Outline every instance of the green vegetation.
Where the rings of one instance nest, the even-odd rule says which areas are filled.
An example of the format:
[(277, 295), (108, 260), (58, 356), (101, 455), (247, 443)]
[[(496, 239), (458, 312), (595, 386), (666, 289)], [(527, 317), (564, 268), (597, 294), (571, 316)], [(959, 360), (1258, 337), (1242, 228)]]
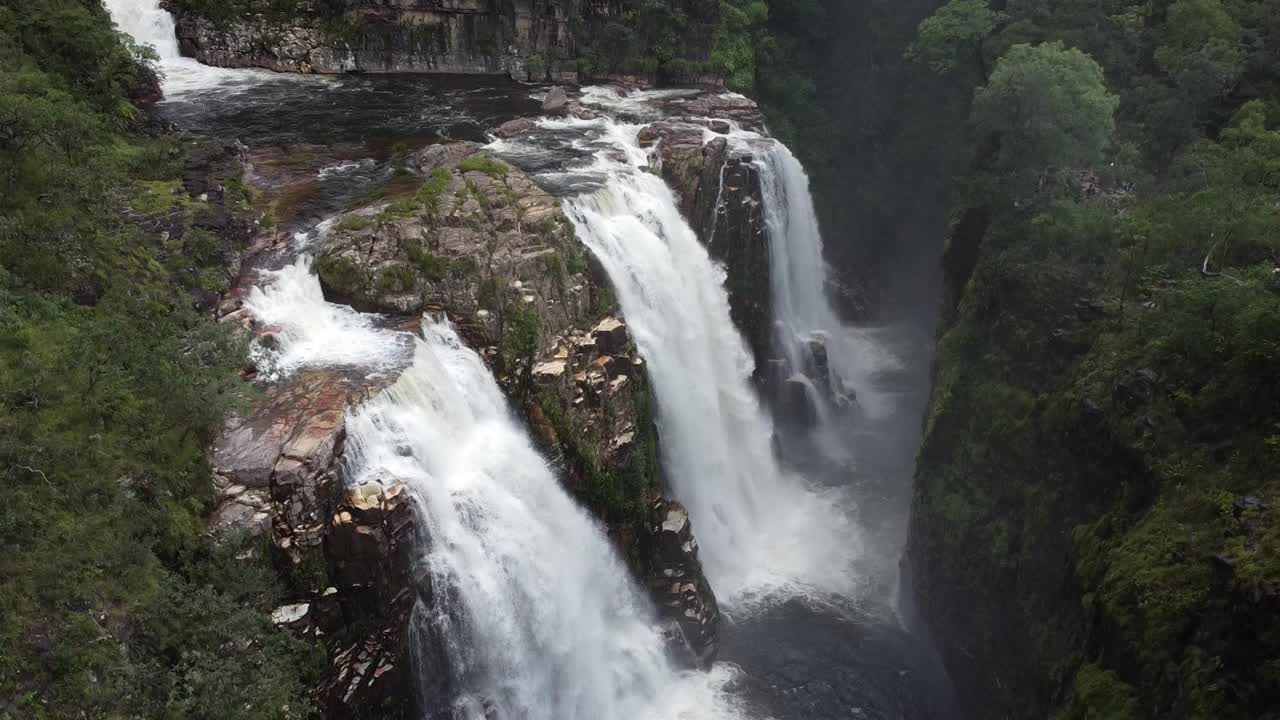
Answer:
[(529, 366), (538, 352), (542, 334), (541, 317), (535, 308), (517, 298), (511, 301), (502, 316), (503, 326), (501, 332), (500, 352), (506, 367), (510, 369), (519, 363)]
[(404, 293), (414, 289), (417, 283), (417, 275), (412, 267), (404, 264), (395, 263), (382, 268), (377, 272), (373, 290), (379, 295)]
[(637, 0), (626, 4), (623, 14), (617, 17), (596, 17), (589, 23), (579, 20), (573, 25), (578, 47), (576, 62), (580, 80), (585, 82), (620, 75), (645, 77), (659, 84), (674, 84), (693, 81), (713, 65), (706, 55), (705, 38), (709, 38), (715, 30), (717, 0)]
[(604, 443), (596, 426), (583, 428), (575, 418), (575, 412), (555, 390), (545, 389), (541, 392), (540, 405), (543, 413), (554, 430), (565, 459), (577, 481), (575, 489), (583, 502), (595, 511), (597, 515), (612, 523), (634, 523), (645, 517), (650, 501), (661, 491), (661, 469), (657, 447), (658, 442), (648, 387), (636, 387), (629, 394), (633, 406), (627, 416), (633, 418), (637, 432), (636, 445), (628, 451), (619, 468), (610, 467), (596, 450)]
[(720, 21), (713, 39), (712, 61), (717, 70), (721, 73), (729, 87), (750, 94), (755, 88), (757, 69), (757, 55), (769, 41), (766, 28), (769, 7), (764, 0), (720, 0)]
[(958, 71), (962, 66), (978, 71), (980, 79), (987, 75), (987, 64), (982, 44), (1007, 16), (991, 9), (988, 0), (952, 0), (919, 24), (918, 39), (911, 44), (906, 54), (909, 59), (926, 65), (935, 73), (946, 74)]
[(397, 166), (392, 176), (388, 181), (375, 185), (361, 195), (352, 198), (348, 203), (347, 208), (353, 210), (384, 202), (403, 202), (411, 198), (420, 183), (418, 176), (403, 166)]
[(204, 146), (190, 138), (136, 135), (131, 128), (141, 114), (131, 100), (151, 96), (156, 83), (148, 58), (115, 33), (102, 5), (65, 0), (39, 0), (0, 7), (0, 198), (0, 472), (6, 492), (0, 518), (0, 705), (22, 717), (291, 718), (308, 714), (306, 696), (317, 669), (310, 650), (272, 627), (268, 614), (281, 593), (266, 562), (235, 559), (247, 551), (262, 559), (267, 549), (236, 542), (213, 543), (203, 528), (214, 497), (203, 451), (229, 409), (242, 401), (243, 386), (236, 374), (246, 349), (224, 327), (193, 311), (192, 292), (225, 288), (225, 259), (239, 240), (203, 227), (201, 218), (216, 200), (244, 210), (245, 194), (235, 175), (221, 178), (229, 192), (197, 201), (183, 185), (183, 169)]
[(450, 172), (443, 168), (437, 168), (431, 172), (429, 180), (422, 185), (415, 194), (415, 199), (420, 202), (430, 215), (438, 214), (440, 200), (443, 194), (448, 188), (451, 177)]
[(376, 216), (356, 214), (347, 216), (336, 225), (334, 230), (344, 232), (357, 232), (372, 227), (377, 224), (377, 220)]
[[(1005, 683), (960, 674), (968, 692), (988, 692), (994, 713), (1069, 718), (1256, 718), (1280, 692), (1280, 637), (1267, 620), (1280, 600), (1280, 568), (1273, 543), (1280, 538), (1280, 484), (1273, 478), (1280, 424), (1280, 231), (1280, 64), (1275, 61), (1277, 3), (1186, 0), (1152, 6), (1116, 2), (1007, 5), (999, 13), (983, 2), (954, 0), (923, 24), (908, 57), (971, 92), (970, 158), (944, 261), (958, 301), (939, 347), (936, 391), (918, 467), (918, 519), (911, 552), (918, 571), (929, 578), (940, 634)], [(963, 621), (941, 606), (964, 608)]]
[(402, 248), (408, 258), (424, 279), (433, 282), (437, 282), (445, 278), (455, 265), (461, 270), (462, 262), (456, 263), (445, 257), (434, 254), (421, 245), (406, 243)]
[(487, 155), (478, 154), (467, 158), (459, 164), (459, 169), (464, 172), (480, 172), (495, 178), (503, 178), (509, 173), (511, 168), (506, 164)]
[(1055, 716), (1055, 720), (1135, 720), (1140, 717), (1138, 704), (1131, 688), (1118, 679), (1114, 673), (1100, 670), (1097, 666), (1090, 664), (1082, 667), (1076, 676), (1069, 707)]
[(1012, 46), (998, 61), (986, 85), (975, 92), (972, 118), (978, 132), (994, 135), (1000, 149), (996, 161), (1003, 170), (1041, 173), (1048, 167), (1060, 171), (1076, 171), (1098, 165), (1114, 131), (1114, 116), (1119, 100), (1107, 91), (1101, 67), (1078, 49), (1065, 49), (1060, 42), (1033, 46), (1024, 44)]
[(360, 266), (348, 258), (333, 253), (324, 253), (319, 256), (315, 265), (318, 276), (325, 287), (332, 288), (344, 294), (349, 294), (359, 298), (364, 298), (371, 289), (371, 280)]

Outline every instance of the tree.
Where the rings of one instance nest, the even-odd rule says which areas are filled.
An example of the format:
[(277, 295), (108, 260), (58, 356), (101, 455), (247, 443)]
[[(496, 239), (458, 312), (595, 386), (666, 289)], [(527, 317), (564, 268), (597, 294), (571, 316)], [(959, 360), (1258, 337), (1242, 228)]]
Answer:
[(1008, 170), (1041, 172), (1052, 167), (1060, 170), (1083, 168), (1099, 161), (1114, 132), (1114, 115), (1120, 100), (1107, 90), (1101, 67), (1087, 55), (1077, 49), (1066, 49), (1060, 42), (1038, 45), (1015, 45), (998, 60), (987, 85), (976, 90), (973, 107), (973, 120), (979, 131), (995, 136), (999, 143), (997, 163)]
[(906, 54), (909, 59), (926, 65), (937, 74), (948, 74), (956, 71), (959, 66), (972, 61), (983, 78), (987, 76), (988, 70), (982, 42), (1001, 24), (1007, 19), (1005, 15), (990, 8), (988, 0), (952, 0), (919, 24), (917, 40), (909, 46)]
[(1240, 29), (1218, 0), (1179, 0), (1169, 7), (1163, 35), (1163, 42), (1155, 49), (1154, 58), (1158, 66), (1168, 75), (1173, 87), (1173, 99), (1177, 104), (1178, 118), (1191, 127), (1234, 88), (1244, 68), (1244, 60), (1240, 45)]
[(769, 9), (764, 0), (722, 0), (720, 4), (720, 23), (715, 32), (713, 40), (712, 62), (725, 78), (727, 85), (734, 90), (749, 93), (755, 91), (757, 51), (772, 43), (766, 28)]

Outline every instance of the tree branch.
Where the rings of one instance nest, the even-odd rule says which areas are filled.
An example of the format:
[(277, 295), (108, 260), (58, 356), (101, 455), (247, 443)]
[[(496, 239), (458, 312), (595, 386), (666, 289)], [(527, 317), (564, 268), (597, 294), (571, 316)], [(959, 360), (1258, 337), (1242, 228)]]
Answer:
[(1209, 277), (1216, 277), (1220, 275), (1220, 272), (1214, 272), (1209, 269), (1212, 255), (1218, 245), (1216, 241), (1210, 248), (1203, 261), (1200, 270), (1202, 276)]
[(15, 469), (21, 469), (33, 474), (39, 475), (44, 482), (50, 487), (54, 487), (53, 483), (52, 483), (44, 472), (31, 466), (19, 464), (16, 464), (10, 467), (10, 470)]

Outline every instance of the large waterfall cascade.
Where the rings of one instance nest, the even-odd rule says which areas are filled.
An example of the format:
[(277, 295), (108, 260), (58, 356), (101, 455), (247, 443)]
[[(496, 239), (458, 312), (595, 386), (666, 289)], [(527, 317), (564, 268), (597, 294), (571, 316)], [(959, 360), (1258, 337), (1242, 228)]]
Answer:
[[(737, 671), (722, 663), (708, 672), (682, 670), (669, 657), (650, 602), (632, 580), (599, 525), (571, 500), (510, 411), (497, 384), (478, 355), (464, 347), (448, 325), (426, 323), (421, 337), (379, 327), (376, 317), (326, 302), (307, 255), (278, 271), (263, 271), (245, 303), (251, 314), (273, 329), (273, 348), (255, 348), (255, 359), (271, 369), (265, 375), (279, 382), (306, 368), (333, 367), (359, 374), (398, 373), (398, 379), (373, 400), (349, 412), (346, 473), (352, 482), (405, 483), (412, 493), (430, 545), (421, 551), (437, 588), (439, 606), (413, 616), (433, 626), (418, 635), (435, 637), (448, 648), (456, 717), (472, 720), (631, 720), (640, 716), (666, 720), (730, 720), (744, 715), (729, 690)], [(108, 7), (120, 28), (158, 51), (167, 94), (197, 92), (203, 87), (252, 81), (257, 72), (210, 69), (178, 56), (171, 18), (153, 1), (109, 0)]]
[[(571, 500), (512, 414), (485, 364), (445, 325), (427, 322), (420, 337), (384, 328), (370, 316), (326, 302), (306, 256), (276, 272), (264, 272), (245, 306), (273, 329), (274, 347), (254, 350), (269, 379), (280, 381), (305, 368), (340, 367), (359, 374), (398, 373), (398, 380), (349, 415), (346, 472), (352, 482), (403, 483), (411, 490), (430, 545), (421, 549), (441, 606), (414, 615), (448, 650), (459, 718), (622, 720), (638, 717), (721, 720), (743, 716), (729, 691), (735, 672), (723, 663), (707, 673), (681, 671), (668, 658), (648, 600), (635, 586), (596, 522)], [(659, 428), (670, 490), (691, 510), (707, 575), (729, 613), (748, 612), (756, 603), (775, 596), (855, 596), (860, 538), (846, 494), (816, 487), (781, 467), (773, 451), (773, 426), (749, 382), (754, 361), (731, 318), (723, 274), (679, 212), (673, 192), (648, 169), (651, 155), (637, 143), (638, 126), (605, 119), (542, 121), (543, 128), (580, 137), (570, 144), (595, 150), (594, 163), (572, 171), (593, 177), (564, 202), (579, 234), (609, 273), (633, 335), (647, 362), (657, 399)], [(204, 87), (253, 82), (262, 72), (211, 69), (179, 56), (171, 19), (154, 0), (106, 0), (120, 28), (157, 50), (168, 94), (198, 93)], [(791, 187), (769, 193), (792, 198)]]
[(428, 625), (419, 636), (437, 638), (448, 648), (457, 716), (468, 719), (535, 720), (627, 720), (638, 717), (701, 720), (728, 720), (741, 714), (725, 690), (735, 672), (722, 664), (708, 673), (678, 670), (669, 659), (652, 610), (596, 522), (573, 502), (510, 411), (486, 364), (445, 324), (427, 322), (422, 338), (373, 327), (366, 316), (326, 302), (306, 256), (277, 272), (266, 272), (247, 304), (252, 313), (279, 328), (275, 366), (282, 375), (301, 368), (323, 366), (391, 368), (409, 362), (393, 385), (348, 415), (346, 473), (351, 483), (405, 483), (412, 493), (430, 545), (422, 550), (435, 587), (437, 606), (414, 617)]
[[(688, 507), (696, 526), (708, 578), (728, 612), (743, 611), (763, 599), (785, 595), (853, 595), (858, 585), (852, 561), (858, 553), (859, 534), (852, 522), (847, 497), (838, 490), (819, 490), (781, 468), (772, 449), (773, 428), (750, 383), (755, 363), (730, 315), (723, 268), (712, 260), (681, 213), (672, 191), (659, 176), (646, 171), (650, 157), (637, 141), (639, 127), (601, 119), (586, 121), (543, 121), (542, 128), (557, 132), (573, 127), (592, 135), (598, 151), (593, 166), (583, 171), (603, 178), (600, 189), (569, 199), (565, 206), (581, 238), (600, 260), (613, 282), (630, 329), (648, 365), (657, 399), (659, 428), (671, 492)], [(497, 150), (511, 150), (511, 143), (497, 143)]]

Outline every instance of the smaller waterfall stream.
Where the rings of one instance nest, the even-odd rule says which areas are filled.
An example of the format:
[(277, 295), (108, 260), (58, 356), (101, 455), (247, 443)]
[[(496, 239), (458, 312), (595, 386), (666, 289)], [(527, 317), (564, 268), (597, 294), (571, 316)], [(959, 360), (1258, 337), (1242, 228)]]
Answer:
[(106, 0), (106, 5), (119, 30), (128, 34), (138, 43), (149, 45), (154, 49), (162, 62), (174, 61), (180, 58), (179, 48), (175, 32), (175, 25), (171, 14), (160, 7), (159, 1), (150, 2), (135, 0)]
[[(794, 372), (814, 365), (811, 342), (825, 344), (828, 378), (814, 378), (854, 397), (859, 410), (872, 418), (882, 418), (893, 411), (892, 397), (880, 392), (875, 382), (876, 374), (900, 367), (900, 362), (873, 337), (873, 331), (843, 323), (829, 298), (829, 268), (823, 256), (823, 242), (807, 176), (797, 157), (781, 142), (771, 141), (755, 161), (761, 178), (764, 212), (769, 232), (771, 287), (778, 344)], [(832, 458), (848, 459), (847, 425), (830, 426), (832, 414), (820, 405), (819, 443)]]
[(159, 0), (103, 0), (118, 29), (132, 37), (135, 42), (153, 48), (159, 58), (158, 69), (163, 77), (163, 88), (167, 99), (191, 92), (230, 83), (253, 82), (270, 74), (256, 70), (233, 70), (203, 65), (193, 59), (181, 56), (172, 15), (161, 7)]

